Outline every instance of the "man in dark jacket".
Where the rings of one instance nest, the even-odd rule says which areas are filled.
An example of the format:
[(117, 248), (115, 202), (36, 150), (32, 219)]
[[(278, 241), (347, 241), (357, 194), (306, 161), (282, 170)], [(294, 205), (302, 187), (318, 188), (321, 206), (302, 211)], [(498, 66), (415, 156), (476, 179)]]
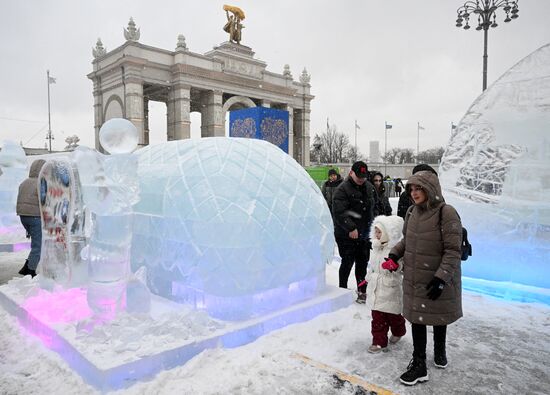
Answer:
[(328, 172), (328, 180), (323, 184), (322, 189), (322, 193), (328, 205), (332, 214), (332, 204), (334, 192), (338, 186), (342, 183), (343, 179), (341, 177), (335, 169), (330, 169)]
[(355, 275), (358, 287), (358, 303), (366, 303), (366, 283), (364, 282), (368, 260), (370, 255), (370, 249), (369, 232), (371, 223), (374, 217), (374, 189), (371, 183), (367, 181), (368, 173), (367, 165), (362, 160), (354, 163), (348, 176), (335, 191), (333, 197), (333, 216), (335, 231), (335, 236), (341, 259), (341, 263), (339, 271), (339, 287), (346, 288), (351, 269), (355, 262)]
[[(398, 202), (398, 206), (397, 215), (403, 218), (405, 218), (406, 213), (409, 207), (415, 203), (407, 192), (401, 194)], [(437, 172), (433, 168), (427, 164), (418, 164), (413, 168), (412, 173), (413, 175), (420, 171), (429, 171), (437, 176)]]
[(383, 215), (389, 216), (392, 214), (392, 210), (386, 190), (384, 185), (383, 176), (381, 172), (375, 172), (371, 173), (375, 194), (375, 199), (374, 216)]

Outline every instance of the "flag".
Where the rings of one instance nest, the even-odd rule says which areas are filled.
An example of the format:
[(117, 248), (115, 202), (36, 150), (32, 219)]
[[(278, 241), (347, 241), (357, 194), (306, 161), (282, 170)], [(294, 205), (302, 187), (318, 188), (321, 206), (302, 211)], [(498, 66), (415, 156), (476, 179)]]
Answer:
[(451, 123), (451, 129), (453, 130), (457, 128), (457, 127), (458, 126), (453, 123)]
[(331, 129), (330, 128), (329, 123), (329, 119), (327, 116), (327, 130)]
[(358, 126), (357, 121), (355, 121), (355, 126), (357, 129), (361, 129), (359, 125)]
[(386, 122), (385, 127), (386, 131), (388, 129), (392, 129), (392, 125), (391, 124), (387, 124)]
[(56, 78), (49, 76), (48, 78), (48, 82), (49, 84), (53, 84), (56, 83)]
[(426, 129), (418, 124), (418, 129), (420, 130), (424, 130)]

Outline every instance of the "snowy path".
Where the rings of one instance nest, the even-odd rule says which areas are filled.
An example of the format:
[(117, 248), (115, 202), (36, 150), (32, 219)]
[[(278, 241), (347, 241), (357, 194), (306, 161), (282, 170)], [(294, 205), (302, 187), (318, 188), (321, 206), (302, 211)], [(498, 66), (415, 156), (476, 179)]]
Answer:
[[(334, 313), (320, 316), (309, 322), (293, 325), (265, 336), (250, 344), (236, 349), (220, 349), (203, 352), (184, 366), (160, 373), (152, 381), (139, 383), (120, 393), (139, 394), (205, 393), (210, 394), (263, 394), (267, 393), (336, 394), (354, 393), (351, 388), (334, 389), (329, 374), (304, 364), (290, 355), (297, 352), (342, 370), (359, 376), (370, 382), (402, 394), (464, 394), (515, 393), (550, 394), (550, 309), (543, 305), (511, 303), (466, 292), (464, 299), (465, 317), (448, 328), (448, 350), (450, 365), (446, 370), (435, 369), (432, 364), (431, 341), (428, 342), (428, 357), (430, 369), (430, 381), (412, 388), (403, 387), (397, 380), (408, 362), (413, 348), (410, 333), (388, 352), (376, 356), (365, 352), (370, 343), (370, 311), (363, 305), (354, 305)], [(95, 393), (94, 389), (85, 384), (56, 354), (44, 348), (35, 338), (23, 335), (14, 318), (0, 308), (0, 393), (34, 394), (39, 393)], [(327, 266), (327, 281), (332, 284), (337, 283), (337, 266)]]

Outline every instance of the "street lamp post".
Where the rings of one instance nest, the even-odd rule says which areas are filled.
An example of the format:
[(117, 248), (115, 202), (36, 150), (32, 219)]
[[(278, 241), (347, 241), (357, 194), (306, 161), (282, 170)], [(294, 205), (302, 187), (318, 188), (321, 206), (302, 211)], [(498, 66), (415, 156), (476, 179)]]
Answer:
[(499, 25), (496, 22), (496, 10), (501, 7), (507, 15), (503, 22), (509, 22), (513, 19), (518, 18), (518, 0), (478, 0), (474, 1), (466, 1), (463, 6), (459, 7), (457, 11), (457, 15), (456, 26), (464, 28), (466, 30), (470, 29), (469, 19), (477, 13), (478, 25), (475, 30), (484, 30), (484, 36), (483, 74), (483, 82), (482, 89), (485, 90), (487, 86), (487, 62), (488, 32), (489, 28), (495, 28)]

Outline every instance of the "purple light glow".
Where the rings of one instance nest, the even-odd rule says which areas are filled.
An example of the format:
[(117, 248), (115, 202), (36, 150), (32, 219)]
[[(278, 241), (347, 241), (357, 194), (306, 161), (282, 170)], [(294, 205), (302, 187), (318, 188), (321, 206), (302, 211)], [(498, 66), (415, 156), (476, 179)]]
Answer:
[(20, 242), (22, 243), (17, 243), (13, 244), (13, 252), (17, 252), (27, 250), (31, 248), (31, 243), (29, 242)]
[(87, 302), (87, 293), (85, 289), (81, 288), (72, 288), (70, 289), (53, 293), (40, 289), (37, 295), (28, 298), (21, 307), (28, 312), (29, 315), (43, 323), (49, 325), (60, 323), (74, 323), (91, 317), (93, 313), (89, 308)]
[(267, 315), (244, 322), (240, 325), (232, 326), (231, 330), (214, 333), (209, 337), (202, 339), (189, 339), (189, 342), (181, 346), (155, 354), (143, 356), (135, 360), (115, 366), (97, 366), (85, 357), (82, 352), (61, 335), (52, 323), (85, 319), (91, 315), (86, 302), (86, 290), (74, 288), (61, 292), (51, 293), (44, 291), (30, 298), (22, 305), (7, 297), (0, 291), (0, 304), (9, 312), (17, 317), (22, 327), (41, 339), (45, 346), (55, 351), (77, 372), (89, 383), (102, 392), (126, 388), (134, 384), (139, 380), (147, 380), (160, 372), (183, 364), (204, 350), (220, 347), (232, 348), (248, 343), (272, 331), (288, 325), (309, 320), (320, 314), (331, 312), (349, 306), (353, 301), (351, 292), (337, 288), (328, 289), (313, 299)]

